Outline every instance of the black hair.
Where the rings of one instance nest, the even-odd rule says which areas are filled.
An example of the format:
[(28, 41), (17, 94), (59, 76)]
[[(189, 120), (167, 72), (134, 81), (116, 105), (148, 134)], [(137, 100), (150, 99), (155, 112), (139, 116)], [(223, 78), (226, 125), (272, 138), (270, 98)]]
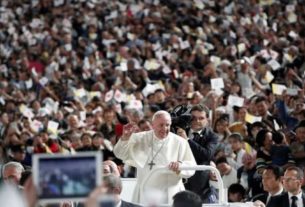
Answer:
[(266, 129), (262, 129), (257, 133), (256, 138), (256, 142), (258, 146), (258, 147), (262, 147), (264, 146), (264, 142), (266, 137), (266, 134), (270, 132), (271, 134), (271, 131)]
[(92, 138), (93, 139), (101, 137), (104, 138), (104, 134), (101, 132), (97, 132), (97, 134), (96, 132)]
[(223, 163), (229, 164), (228, 163), (228, 162), (226, 158), (227, 157), (221, 157), (217, 159), (215, 163), (217, 165)]
[(159, 106), (154, 104), (150, 105), (149, 106), (149, 110), (154, 113), (160, 110), (161, 110)]
[(173, 197), (173, 207), (183, 207), (188, 206), (197, 207), (201, 207), (202, 205), (202, 201), (200, 197), (200, 196), (193, 192), (189, 191), (185, 190), (187, 191), (183, 191), (176, 193)]
[(256, 121), (258, 122), (253, 122), (255, 123), (250, 124), (250, 128), (251, 130), (256, 127), (265, 128), (266, 128), (266, 125), (262, 122)]
[(269, 170), (272, 171), (275, 176), (276, 180), (282, 179), (281, 178), (283, 175), (283, 170), (280, 166), (274, 165), (267, 165), (265, 169), (265, 170)]
[(285, 137), (285, 136), (282, 132), (278, 131), (274, 131), (276, 132), (272, 132), (272, 140), (277, 144), (281, 144), (283, 141)]
[[(216, 120), (214, 124), (214, 129), (213, 127), (214, 132), (218, 132), (216, 127), (218, 123), (224, 121), (224, 122), (228, 122), (229, 124), (229, 118), (228, 114), (223, 114), (217, 119)], [(225, 130), (225, 136), (226, 138), (228, 134)]]
[(243, 141), (243, 138), (241, 134), (239, 133), (233, 133), (229, 135), (228, 138), (233, 138), (233, 139), (238, 141), (241, 142)]
[(206, 117), (209, 117), (209, 108), (207, 106), (200, 104), (196, 105), (195, 105), (192, 107), (190, 112), (196, 111), (205, 112), (206, 113)]
[(231, 184), (228, 189), (228, 194), (233, 193), (231, 194), (239, 193), (242, 197), (243, 198), (245, 197), (246, 191), (244, 187), (240, 184), (238, 183), (233, 183), (235, 184)]
[(266, 97), (262, 96), (260, 96), (255, 99), (255, 104), (257, 104), (264, 101), (267, 102), (267, 101)]
[(21, 175), (21, 179), (20, 179), (19, 183), (21, 186), (25, 186), (24, 185), (28, 178), (32, 175), (32, 171), (28, 169), (24, 171), (23, 171)]

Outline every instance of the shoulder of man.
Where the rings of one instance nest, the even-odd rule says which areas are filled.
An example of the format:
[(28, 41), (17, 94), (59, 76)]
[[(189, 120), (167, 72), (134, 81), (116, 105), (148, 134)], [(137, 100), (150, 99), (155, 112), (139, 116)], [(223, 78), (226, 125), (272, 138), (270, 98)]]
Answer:
[(216, 140), (217, 142), (218, 138), (218, 135), (214, 132), (212, 128), (208, 127), (206, 127), (202, 132), (200, 135), (201, 136), (203, 136), (208, 139), (212, 140)]
[(288, 194), (289, 193), (285, 192), (281, 194), (273, 197), (272, 198), (268, 203), (267, 207), (279, 207), (283, 206), (284, 207), (289, 206), (289, 199)]
[(252, 197), (252, 201), (254, 202), (258, 200), (262, 201), (263, 203), (267, 203), (266, 202), (268, 195), (267, 193), (263, 193), (256, 195)]

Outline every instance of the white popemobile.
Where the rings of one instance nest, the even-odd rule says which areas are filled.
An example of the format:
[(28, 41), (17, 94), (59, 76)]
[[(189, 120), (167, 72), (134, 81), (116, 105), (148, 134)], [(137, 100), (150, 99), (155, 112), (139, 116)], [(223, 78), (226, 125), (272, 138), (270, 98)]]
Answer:
[[(264, 203), (259, 202), (253, 203), (254, 202), (238, 203), (228, 203), (227, 198), (227, 189), (224, 189), (222, 179), (219, 172), (215, 167), (204, 165), (196, 165), (198, 166), (186, 167), (182, 166), (181, 165), (180, 170), (207, 170), (214, 171), (217, 178), (218, 182), (217, 181), (219, 192), (219, 203), (213, 204), (203, 204), (203, 207), (207, 206), (210, 207), (265, 207)], [(145, 189), (145, 185), (151, 176), (153, 174), (157, 172), (164, 171), (170, 171), (165, 167), (157, 167), (150, 172), (143, 181), (143, 183), (141, 187), (141, 193), (144, 193), (144, 196), (147, 197), (147, 203), (146, 203), (140, 204), (146, 206), (148, 202), (150, 205), (154, 204), (154, 205), (166, 207), (170, 207), (172, 205), (168, 204), (159, 204), (158, 201), (158, 197), (163, 196), (154, 191)], [(123, 187), (123, 191), (121, 194), (122, 199), (127, 201), (131, 201), (132, 196), (136, 181), (136, 178), (122, 178)], [(152, 203), (153, 200), (156, 203)]]

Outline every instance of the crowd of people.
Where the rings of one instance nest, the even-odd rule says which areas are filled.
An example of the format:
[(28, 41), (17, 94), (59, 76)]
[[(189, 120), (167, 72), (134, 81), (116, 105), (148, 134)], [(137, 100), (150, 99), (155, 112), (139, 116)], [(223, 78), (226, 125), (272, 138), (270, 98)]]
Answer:
[[(253, 0), (249, 1), (223, 0), (216, 1), (210, 0), (111, 0), (1, 0), (0, 8), (0, 166), (11, 161), (21, 163), (26, 170), (31, 170), (31, 156), (36, 153), (59, 153), (72, 154), (84, 151), (101, 151), (104, 160), (114, 161), (118, 166), (118, 172), (123, 177), (135, 177), (135, 169), (124, 163), (126, 156), (116, 156), (121, 153), (116, 144), (128, 141), (130, 136), (120, 141), (127, 125), (132, 124), (133, 133), (156, 130), (152, 123), (152, 116), (159, 111), (169, 111), (172, 119), (180, 119), (178, 123), (171, 121), (173, 132), (188, 144), (196, 164), (215, 165), (222, 175), (225, 187), (229, 189), (229, 198), (232, 202), (251, 200), (265, 191), (269, 192), (264, 184), (264, 176), (272, 164), (285, 170), (295, 166), (302, 171), (305, 167), (305, 102), (304, 97), (305, 55), (305, 2), (301, 0)], [(211, 172), (197, 172), (185, 181), (185, 188), (198, 194), (205, 203), (217, 202), (216, 176)], [(151, 160), (145, 160), (147, 171), (149, 162), (153, 168), (155, 159), (162, 159), (156, 150), (168, 143), (157, 142), (155, 149), (151, 150)], [(170, 168), (178, 172), (179, 162)], [(235, 195), (238, 191), (240, 196), (230, 196), (230, 192)], [(298, 173), (297, 180), (302, 180)], [(165, 160), (177, 162), (182, 160)]]

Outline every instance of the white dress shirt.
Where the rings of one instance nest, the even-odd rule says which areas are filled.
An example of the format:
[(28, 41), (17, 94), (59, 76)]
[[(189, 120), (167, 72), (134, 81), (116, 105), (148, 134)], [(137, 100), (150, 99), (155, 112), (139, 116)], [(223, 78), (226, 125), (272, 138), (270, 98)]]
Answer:
[[(295, 196), (297, 197), (297, 202), (296, 200), (297, 206), (298, 207), (303, 207), (302, 192), (303, 191), (299, 191), (301, 192), (296, 195)], [(289, 206), (291, 206), (292, 202), (292, 201), (291, 197), (295, 195), (292, 194), (293, 193), (288, 192), (289, 200)]]
[(268, 193), (268, 198), (267, 196), (266, 205), (270, 200), (270, 198), (281, 194), (283, 191), (283, 187), (281, 187), (280, 190), (273, 195), (270, 193)]

